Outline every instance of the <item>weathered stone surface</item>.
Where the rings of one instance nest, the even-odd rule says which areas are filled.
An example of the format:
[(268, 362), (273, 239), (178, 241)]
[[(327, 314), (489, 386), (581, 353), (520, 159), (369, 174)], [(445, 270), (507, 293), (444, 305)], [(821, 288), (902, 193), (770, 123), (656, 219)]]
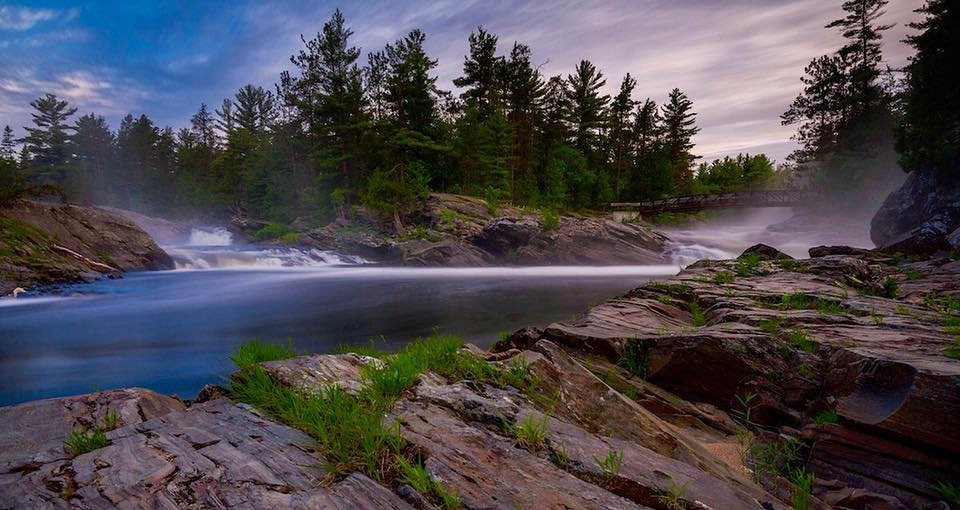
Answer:
[(960, 227), (960, 183), (955, 172), (916, 171), (911, 173), (901, 187), (889, 195), (871, 221), (871, 238), (877, 246), (886, 251), (900, 251), (927, 254), (942, 249), (950, 249), (947, 236)]
[(170, 269), (174, 267), (173, 261), (146, 233), (130, 220), (99, 208), (22, 201), (0, 211), (0, 218), (12, 223), (0, 229), (0, 296), (7, 294), (15, 287), (60, 283), (71, 283), (106, 276), (114, 276), (126, 271)]
[(336, 385), (351, 393), (355, 394), (360, 388), (361, 369), (366, 365), (379, 363), (377, 359), (350, 353), (338, 355), (311, 355), (282, 360), (263, 363), (262, 368), (274, 378), (285, 385), (305, 391), (316, 391), (325, 387)]
[(601, 218), (567, 215), (559, 218), (559, 225), (556, 229), (545, 231), (533, 237), (528, 244), (516, 250), (516, 261), (521, 264), (540, 265), (571, 265), (584, 264), (603, 265), (626, 264), (661, 264), (669, 262), (663, 254), (668, 240), (665, 236), (648, 230), (643, 224), (622, 223), (606, 218)]
[(761, 260), (788, 260), (794, 258), (768, 245), (760, 243), (752, 246), (748, 248), (741, 254), (739, 258), (744, 258), (745, 256), (752, 255), (756, 256)]
[(520, 218), (500, 217), (486, 223), (480, 233), (474, 236), (471, 240), (475, 245), (497, 256), (501, 257), (530, 242), (530, 240), (542, 230), (540, 223), (532, 218)]
[[(245, 406), (235, 404), (225, 399), (218, 399), (185, 409), (168, 409), (166, 413), (138, 422), (120, 420), (123, 426), (108, 433), (109, 445), (73, 458), (64, 456), (40, 460), (29, 469), (7, 470), (0, 477), (0, 508), (244, 508), (320, 508), (407, 509), (411, 507), (385, 488), (362, 475), (355, 474), (329, 487), (324, 484), (324, 460), (313, 449), (312, 440), (301, 432), (265, 419)], [(69, 417), (67, 402), (55, 399), (63, 411), (57, 419), (61, 421)], [(111, 408), (124, 405), (125, 400), (106, 400)], [(18, 413), (22, 406), (13, 406), (7, 410)], [(142, 410), (144, 396), (139, 396)]]
[(481, 249), (459, 238), (451, 237), (439, 241), (415, 240), (402, 243), (398, 245), (402, 255), (401, 261), (406, 265), (419, 266), (443, 266), (466, 267), (485, 266), (490, 264), (494, 257)]

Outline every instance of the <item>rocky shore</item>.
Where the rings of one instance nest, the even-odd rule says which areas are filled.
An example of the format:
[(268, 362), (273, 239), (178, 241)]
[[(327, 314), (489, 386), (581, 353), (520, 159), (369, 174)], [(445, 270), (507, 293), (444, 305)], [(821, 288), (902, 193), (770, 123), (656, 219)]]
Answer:
[(27, 288), (43, 285), (81, 282), (103, 277), (116, 276), (126, 271), (173, 269), (173, 262), (148, 234), (131, 221), (121, 216), (98, 208), (37, 202), (25, 200), (0, 210), (0, 296), (5, 296), (18, 287)]
[[(323, 250), (335, 250), (383, 263), (417, 266), (482, 266), (500, 264), (539, 265), (579, 265), (656, 264), (669, 262), (663, 253), (669, 240), (645, 224), (614, 221), (608, 217), (571, 214), (554, 216), (507, 206), (492, 209), (481, 199), (460, 195), (432, 193), (418, 210), (409, 214), (401, 231), (393, 222), (384, 222), (362, 208), (355, 209), (349, 216), (317, 229), (301, 228), (296, 240), (302, 245)], [(250, 228), (249, 220), (237, 219), (233, 224), (241, 230)]]
[[(430, 358), (389, 399), (374, 391), (404, 371), (411, 354), (369, 356), (357, 354), (310, 355), (248, 365), (234, 376), (232, 390), (207, 387), (196, 400), (187, 402), (142, 389), (121, 389), (0, 408), (0, 508), (601, 508), (706, 509), (815, 508), (890, 509), (951, 508), (960, 479), (960, 297), (960, 262), (944, 258), (916, 261), (850, 248), (815, 248), (810, 259), (794, 260), (762, 245), (733, 261), (699, 261), (668, 281), (651, 282), (588, 311), (575, 320), (516, 332), (487, 351), (468, 345), (454, 356)], [(343, 420), (322, 427), (310, 407), (317, 400), (360, 410), (371, 404), (382, 436), (342, 435)], [(78, 451), (64, 445), (71, 432), (96, 430), (106, 430), (104, 438)], [(352, 438), (357, 457), (379, 445), (390, 453), (378, 464), (338, 456)]]

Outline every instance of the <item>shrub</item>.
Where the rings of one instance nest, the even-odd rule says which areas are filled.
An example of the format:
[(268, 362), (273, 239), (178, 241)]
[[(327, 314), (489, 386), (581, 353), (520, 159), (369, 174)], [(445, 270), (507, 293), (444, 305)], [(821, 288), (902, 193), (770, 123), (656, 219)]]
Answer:
[(102, 418), (103, 429), (107, 431), (117, 428), (119, 421), (119, 416), (117, 412), (109, 408), (105, 413)]
[(257, 241), (265, 241), (278, 239), (289, 233), (296, 233), (288, 225), (280, 223), (272, 223), (257, 230), (252, 234)]
[(263, 342), (258, 339), (253, 339), (239, 346), (230, 356), (231, 361), (238, 367), (242, 369), (264, 362), (290, 358), (297, 356), (292, 343), (288, 341), (287, 345)]
[(548, 209), (544, 209), (540, 211), (541, 225), (543, 229), (548, 231), (557, 229), (559, 226), (559, 218), (557, 214), (552, 210)]
[(765, 443), (755, 442), (751, 444), (747, 459), (752, 466), (755, 481), (760, 482), (764, 476), (772, 478), (787, 475), (790, 471), (799, 467), (801, 443), (796, 438), (790, 437), (783, 440)]
[(658, 487), (656, 491), (656, 499), (665, 506), (667, 510), (685, 510), (687, 506), (687, 501), (685, 496), (687, 483), (680, 485), (677, 484), (673, 477), (668, 475), (669, 481), (669, 485), (665, 487)]

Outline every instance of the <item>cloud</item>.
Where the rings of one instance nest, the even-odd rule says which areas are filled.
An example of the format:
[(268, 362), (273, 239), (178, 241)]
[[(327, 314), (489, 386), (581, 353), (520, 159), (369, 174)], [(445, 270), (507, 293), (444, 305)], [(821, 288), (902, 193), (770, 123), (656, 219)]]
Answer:
[(39, 23), (51, 20), (56, 18), (62, 14), (66, 14), (71, 19), (77, 15), (76, 11), (72, 9), (66, 13), (52, 9), (34, 9), (23, 7), (0, 6), (0, 30), (7, 30), (20, 31), (29, 30)]

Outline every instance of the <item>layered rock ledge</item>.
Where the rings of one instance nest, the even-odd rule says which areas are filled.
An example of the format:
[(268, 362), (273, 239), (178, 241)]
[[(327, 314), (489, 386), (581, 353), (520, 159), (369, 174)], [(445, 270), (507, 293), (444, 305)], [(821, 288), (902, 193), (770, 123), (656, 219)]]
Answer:
[(133, 222), (117, 214), (93, 207), (21, 201), (0, 211), (0, 296), (4, 296), (18, 287), (81, 282), (105, 276), (115, 276), (127, 271), (170, 269), (174, 267), (173, 261), (154, 241), (150, 236)]
[[(669, 281), (651, 282), (592, 309), (575, 320), (516, 332), (489, 352), (470, 346), (465, 352), (503, 370), (522, 365), (537, 381), (534, 392), (472, 379), (453, 380), (425, 371), (383, 416), (421, 460), (430, 477), (458, 496), (462, 508), (731, 509), (789, 508), (798, 493), (787, 467), (814, 475), (806, 496), (810, 508), (889, 509), (949, 508), (941, 487), (960, 485), (960, 364), (952, 319), (960, 296), (960, 263), (946, 259), (911, 262), (861, 250), (818, 248), (811, 259), (797, 261), (762, 246), (736, 261), (700, 261)], [(27, 403), (0, 409), (0, 508), (433, 508), (436, 502), (396, 479), (378, 482), (363, 472), (333, 475), (318, 445), (310, 436), (249, 405), (232, 400), (228, 392), (212, 387), (191, 403), (136, 388)], [(354, 396), (363, 390), (365, 367), (380, 366), (378, 359), (352, 354), (306, 356), (260, 364), (275, 384), (308, 395), (335, 385)], [(104, 446), (74, 457), (62, 444), (69, 431), (102, 423), (109, 412), (119, 416)], [(515, 431), (525, 423), (542, 423), (542, 446), (533, 448)], [(608, 456), (620, 459), (612, 469)]]

